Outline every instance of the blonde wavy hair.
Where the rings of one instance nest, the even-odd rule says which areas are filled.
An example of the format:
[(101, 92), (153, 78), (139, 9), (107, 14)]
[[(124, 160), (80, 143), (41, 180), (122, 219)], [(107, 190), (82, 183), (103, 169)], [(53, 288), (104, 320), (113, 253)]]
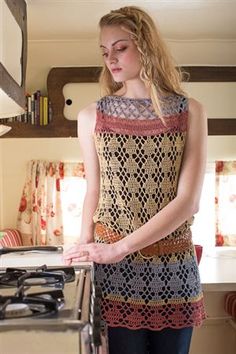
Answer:
[[(155, 24), (151, 17), (144, 11), (138, 7), (134, 6), (128, 6), (115, 10), (111, 11), (100, 19), (99, 24), (100, 29), (106, 26), (119, 26), (130, 34), (140, 53), (141, 65), (140, 78), (145, 84), (149, 91), (154, 108), (157, 114), (161, 115), (161, 106), (160, 102), (163, 95), (175, 93), (178, 94), (185, 94), (181, 86), (181, 82), (184, 74), (178, 69)], [(99, 81), (103, 92), (108, 95), (113, 94), (118, 90), (124, 86), (124, 84), (115, 82), (106, 65), (104, 65), (100, 75)]]

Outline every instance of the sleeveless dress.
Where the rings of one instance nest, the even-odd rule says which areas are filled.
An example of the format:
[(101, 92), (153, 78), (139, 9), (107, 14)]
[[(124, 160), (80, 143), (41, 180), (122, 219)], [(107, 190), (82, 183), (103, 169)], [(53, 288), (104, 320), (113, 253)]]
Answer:
[[(136, 230), (176, 197), (178, 179), (184, 150), (187, 131), (188, 109), (188, 98), (178, 95), (171, 95), (162, 98), (162, 113), (165, 123), (156, 114), (150, 99), (135, 99), (117, 96), (106, 96), (97, 101), (97, 118), (94, 135), (95, 143), (100, 165), (100, 195), (98, 205), (94, 215), (95, 229), (95, 242), (104, 243), (110, 243), (115, 242)], [(102, 290), (102, 300), (101, 304), (102, 318), (108, 326), (114, 327), (118, 326), (133, 329), (142, 329), (160, 330), (164, 328), (181, 328), (200, 325), (205, 317), (203, 297), (194, 247), (192, 242), (190, 226), (191, 221), (187, 220), (180, 227), (163, 239), (144, 249), (126, 256), (121, 262), (113, 264), (95, 264), (95, 280)]]

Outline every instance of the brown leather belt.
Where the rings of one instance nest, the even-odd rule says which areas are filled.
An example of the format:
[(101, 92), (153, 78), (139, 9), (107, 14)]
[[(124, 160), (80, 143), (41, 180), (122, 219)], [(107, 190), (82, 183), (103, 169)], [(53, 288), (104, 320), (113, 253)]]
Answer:
[[(172, 253), (175, 253), (189, 250), (193, 248), (190, 230), (183, 237), (169, 238), (165, 238), (140, 250), (139, 253), (144, 258), (150, 258), (156, 256), (160, 256)], [(110, 229), (106, 226), (98, 222), (95, 226), (95, 240), (106, 243), (114, 243), (124, 238), (122, 235), (117, 233)]]

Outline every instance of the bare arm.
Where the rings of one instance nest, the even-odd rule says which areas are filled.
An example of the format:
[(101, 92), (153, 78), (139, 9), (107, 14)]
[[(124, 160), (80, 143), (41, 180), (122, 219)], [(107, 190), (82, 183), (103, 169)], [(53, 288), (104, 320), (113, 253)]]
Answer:
[(93, 215), (96, 209), (98, 201), (99, 193), (99, 165), (94, 143), (93, 134), (95, 126), (96, 120), (96, 106), (95, 102), (80, 112), (78, 116), (78, 136), (79, 140), (84, 164), (85, 168), (85, 172), (87, 185), (83, 206), (82, 216), (81, 231), (79, 242), (84, 243), (93, 242), (94, 226), (93, 219)]
[(198, 210), (204, 175), (205, 170), (206, 158), (207, 132), (207, 118), (203, 108), (196, 100), (189, 99), (189, 110), (188, 129), (184, 154), (178, 183), (177, 196), (166, 206), (145, 224), (125, 238), (119, 241), (121, 249), (123, 249), (124, 254), (128, 254), (147, 246), (165, 237), (176, 229), (184, 222), (193, 216)]

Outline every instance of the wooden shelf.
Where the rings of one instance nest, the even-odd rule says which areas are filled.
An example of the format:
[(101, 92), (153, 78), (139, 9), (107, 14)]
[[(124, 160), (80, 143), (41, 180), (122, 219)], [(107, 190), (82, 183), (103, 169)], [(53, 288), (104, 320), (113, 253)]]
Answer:
[[(99, 76), (101, 71), (101, 67), (60, 67), (58, 68), (52, 68), (48, 75), (47, 82), (48, 96), (52, 106), (52, 122), (45, 126), (38, 126), (20, 122), (8, 123), (6, 125), (13, 127), (9, 132), (0, 138), (31, 138), (70, 137), (77, 137), (77, 122), (66, 119), (63, 114), (65, 102), (63, 94), (63, 87), (68, 83), (85, 83), (98, 82)], [(236, 67), (217, 67), (201, 66), (195, 67), (187, 66), (182, 69), (189, 74), (189, 82), (236, 82)], [(226, 117), (221, 119), (215, 118), (208, 119), (208, 135), (236, 135), (236, 118), (228, 119)]]
[(51, 123), (47, 125), (43, 126), (38, 126), (27, 123), (19, 122), (9, 123), (5, 124), (12, 127), (12, 128), (9, 132), (0, 138), (41, 138), (64, 137), (77, 137), (77, 132), (76, 121), (66, 121), (61, 125), (57, 123)]
[(94, 82), (98, 82), (100, 71), (101, 73), (101, 67), (61, 67), (59, 68), (52, 68), (48, 75), (47, 81), (48, 97), (51, 102), (52, 112), (52, 122), (45, 126), (33, 125), (26, 123), (17, 122), (11, 123), (6, 123), (6, 125), (13, 127), (9, 132), (0, 138), (38, 138), (43, 137), (47, 138), (54, 137), (77, 137), (77, 122), (66, 119), (63, 114), (65, 102), (63, 94), (63, 88), (66, 83)]

